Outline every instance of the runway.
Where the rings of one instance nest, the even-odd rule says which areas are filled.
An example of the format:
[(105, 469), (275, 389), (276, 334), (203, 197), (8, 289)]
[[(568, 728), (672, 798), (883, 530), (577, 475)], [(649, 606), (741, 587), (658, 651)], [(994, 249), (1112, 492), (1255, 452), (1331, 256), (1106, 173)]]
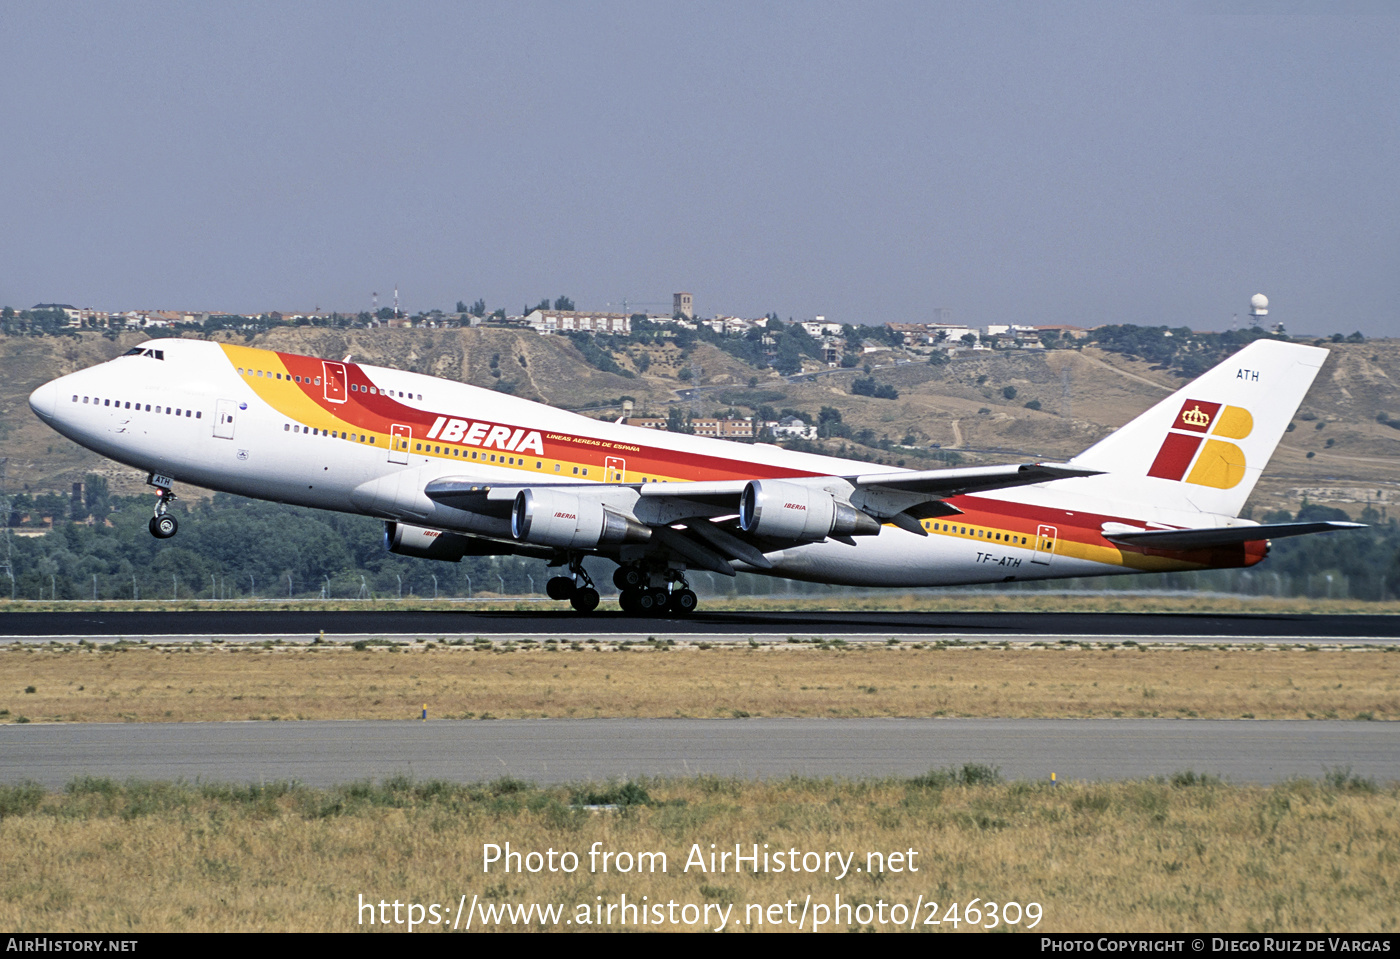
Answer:
[(603, 610), (583, 617), (565, 610), (515, 611), (337, 611), (212, 610), (153, 612), (100, 611), (11, 612), (0, 615), (0, 641), (184, 639), (310, 642), (313, 638), (342, 639), (371, 636), (422, 639), (490, 638), (641, 639), (648, 637), (722, 641), (824, 637), (852, 642), (896, 639), (1028, 642), (1064, 639), (1109, 641), (1138, 640), (1207, 643), (1273, 642), (1390, 644), (1400, 640), (1400, 616), (1367, 615), (882, 612), (699, 612), (681, 620), (640, 618)]
[[(293, 780), (316, 786), (403, 774), (419, 779), (477, 781), (509, 776), (543, 783), (704, 773), (739, 777), (911, 775), (970, 762), (999, 766), (1008, 779), (1125, 779), (1193, 770), (1237, 782), (1275, 782), (1349, 766), (1355, 775), (1400, 782), (1400, 723), (1328, 721), (854, 719), (594, 720), (258, 722), (166, 724), (36, 724), (0, 726), (0, 783), (34, 779), (53, 789), (80, 775), (238, 782)], [(807, 640), (1019, 643), (1062, 641), (1225, 644), (1394, 645), (1400, 638), (1400, 617), (1365, 615), (1078, 614), (903, 612), (713, 612), (678, 620), (634, 618), (610, 611), (582, 617), (563, 611), (211, 611), (10, 613), (0, 617), (0, 642), (103, 641), (195, 642), (348, 641), (366, 637), (418, 640), (640, 641), (654, 636), (692, 643)]]
[(542, 783), (703, 774), (743, 778), (909, 776), (971, 762), (996, 766), (1009, 779), (1120, 780), (1193, 771), (1237, 783), (1272, 783), (1296, 777), (1315, 779), (1338, 767), (1383, 782), (1400, 781), (1400, 723), (1323, 721), (851, 719), (653, 720), (600, 720), (260, 722), (165, 724), (0, 725), (0, 783), (34, 780), (56, 790), (76, 776), (252, 783), (295, 780), (314, 787), (405, 774), (418, 780), (483, 781), (505, 776)]

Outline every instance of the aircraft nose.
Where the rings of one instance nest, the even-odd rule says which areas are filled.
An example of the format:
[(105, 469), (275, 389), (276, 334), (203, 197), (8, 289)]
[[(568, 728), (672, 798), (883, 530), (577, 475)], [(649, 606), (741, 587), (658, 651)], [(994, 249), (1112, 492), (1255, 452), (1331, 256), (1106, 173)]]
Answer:
[(47, 422), (53, 418), (58, 399), (58, 389), (55, 381), (50, 381), (34, 391), (29, 398), (29, 404), (31, 408), (39, 417)]

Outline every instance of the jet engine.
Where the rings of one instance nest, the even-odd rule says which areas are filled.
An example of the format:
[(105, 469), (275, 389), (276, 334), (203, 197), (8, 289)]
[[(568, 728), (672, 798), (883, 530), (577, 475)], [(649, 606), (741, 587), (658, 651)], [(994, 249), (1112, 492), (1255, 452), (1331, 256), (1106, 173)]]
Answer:
[(478, 539), (457, 533), (411, 525), (399, 522), (386, 522), (384, 536), (385, 548), (392, 553), (457, 563), (466, 555), (486, 555), (485, 543)]
[(879, 533), (881, 526), (875, 519), (847, 504), (839, 503), (829, 491), (816, 487), (774, 480), (753, 480), (746, 485), (741, 496), (739, 519), (740, 527), (746, 532), (774, 539), (813, 542), (832, 536), (874, 535)]
[(601, 501), (556, 488), (531, 488), (521, 490), (515, 498), (511, 519), (511, 529), (513, 537), (525, 542), (556, 547), (588, 549), (603, 545), (646, 542), (651, 536), (650, 528), (603, 505)]

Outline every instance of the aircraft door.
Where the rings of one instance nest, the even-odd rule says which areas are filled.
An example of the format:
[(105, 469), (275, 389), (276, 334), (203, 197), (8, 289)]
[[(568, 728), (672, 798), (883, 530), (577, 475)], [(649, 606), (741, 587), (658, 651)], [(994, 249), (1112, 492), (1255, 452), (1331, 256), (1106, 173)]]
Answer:
[(619, 483), (624, 482), (625, 470), (625, 460), (620, 457), (607, 457), (605, 460), (605, 482), (614, 483)]
[(409, 455), (410, 444), (412, 433), (410, 426), (394, 424), (391, 428), (391, 440), (388, 458), (390, 463), (407, 464)]
[(348, 399), (347, 377), (344, 364), (339, 362), (323, 361), (324, 381), (324, 396), (328, 402), (343, 403)]
[(218, 399), (216, 404), (214, 430), (213, 435), (217, 438), (234, 439), (235, 419), (237, 409), (237, 404), (234, 400)]
[(1038, 525), (1035, 548), (1032, 558), (1032, 562), (1049, 566), (1054, 553), (1057, 536), (1057, 528), (1049, 525)]

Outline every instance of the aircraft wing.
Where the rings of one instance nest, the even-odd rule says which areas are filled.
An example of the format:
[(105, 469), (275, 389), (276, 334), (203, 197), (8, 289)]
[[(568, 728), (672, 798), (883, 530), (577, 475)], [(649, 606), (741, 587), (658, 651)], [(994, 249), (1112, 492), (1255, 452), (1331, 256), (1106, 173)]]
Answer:
[(1084, 469), (1060, 464), (1034, 463), (1030, 464), (865, 474), (846, 477), (857, 488), (881, 489), (943, 498), (956, 495), (981, 492), (1068, 478), (1096, 475), (1101, 471)]
[(1024, 464), (984, 467), (728, 481), (627, 484), (550, 483), (490, 486), (469, 478), (441, 478), (426, 484), (425, 495), (448, 507), (500, 518), (509, 517), (521, 491), (590, 502), (641, 524), (630, 535), (632, 542), (649, 534), (653, 543), (704, 567), (728, 573), (730, 559), (766, 568), (763, 552), (830, 537), (851, 544), (853, 535), (875, 535), (885, 522), (923, 537), (922, 518), (960, 513), (956, 507), (944, 501), (946, 497), (1096, 474), (1096, 471), (1056, 464)]
[(1209, 528), (1160, 530), (1106, 530), (1103, 537), (1116, 544), (1132, 547), (1176, 550), (1199, 549), (1239, 545), (1243, 543), (1345, 529), (1364, 528), (1366, 524), (1337, 521), (1313, 522), (1236, 526)]

